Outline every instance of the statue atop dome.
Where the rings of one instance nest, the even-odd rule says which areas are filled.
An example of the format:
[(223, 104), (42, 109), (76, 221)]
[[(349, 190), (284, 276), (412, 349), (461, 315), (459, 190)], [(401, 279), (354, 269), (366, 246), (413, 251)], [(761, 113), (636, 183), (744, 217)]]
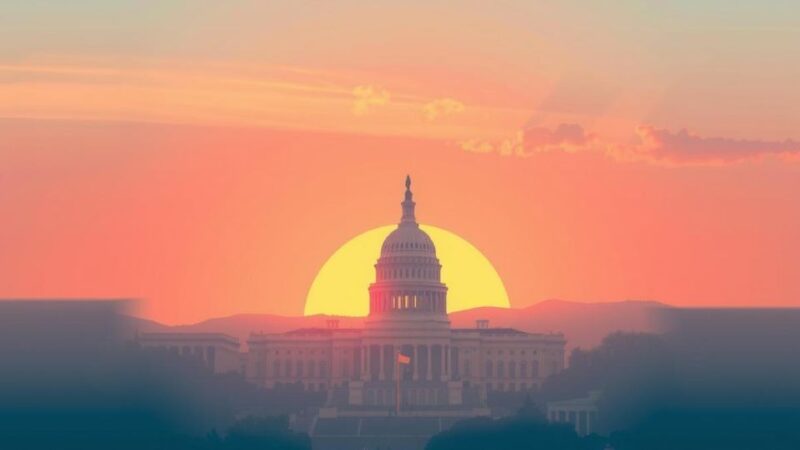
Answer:
[(411, 183), (410, 175), (406, 175), (405, 184), (406, 190), (404, 196), (404, 200), (401, 204), (403, 213), (401, 220), (401, 224), (406, 224), (417, 225), (414, 210), (415, 204), (413, 200), (413, 194), (410, 189)]

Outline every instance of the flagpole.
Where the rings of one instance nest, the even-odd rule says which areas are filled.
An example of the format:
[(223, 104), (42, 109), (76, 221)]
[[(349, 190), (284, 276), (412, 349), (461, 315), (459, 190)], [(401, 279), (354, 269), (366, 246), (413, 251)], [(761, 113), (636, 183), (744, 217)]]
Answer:
[(399, 416), (400, 408), (400, 397), (401, 399), (400, 390), (400, 370), (399, 351), (398, 351), (395, 358), (396, 374), (396, 415)]

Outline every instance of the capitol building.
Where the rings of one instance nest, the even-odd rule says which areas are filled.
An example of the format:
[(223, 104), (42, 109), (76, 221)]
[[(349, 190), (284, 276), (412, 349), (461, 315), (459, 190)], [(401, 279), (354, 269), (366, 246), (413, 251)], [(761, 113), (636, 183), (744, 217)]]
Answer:
[(278, 334), (254, 333), (249, 336), (247, 353), (238, 353), (238, 342), (215, 334), (152, 334), (139, 337), (144, 346), (172, 347), (179, 351), (198, 352), (216, 371), (239, 370), (250, 381), (267, 388), (300, 382), (306, 390), (327, 392), (326, 408), (319, 415), (376, 414), (441, 415), (443, 411), (461, 415), (473, 415), (486, 405), (487, 395), (494, 391), (524, 392), (537, 389), (545, 378), (562, 370), (564, 366), (565, 339), (561, 333), (535, 334), (508, 328), (491, 328), (488, 320), (478, 320), (473, 328), (452, 328), (447, 312), (447, 287), (441, 280), (441, 266), (434, 241), (418, 226), (410, 180), (407, 176), (400, 223), (386, 238), (375, 265), (375, 280), (369, 286), (369, 313), (362, 328), (339, 327), (338, 321), (329, 320), (326, 327), (300, 329)]

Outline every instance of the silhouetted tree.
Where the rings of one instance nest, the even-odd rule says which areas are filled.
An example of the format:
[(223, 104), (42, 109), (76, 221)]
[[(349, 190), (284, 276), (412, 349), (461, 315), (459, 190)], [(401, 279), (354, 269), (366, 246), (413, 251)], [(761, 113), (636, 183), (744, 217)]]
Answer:
[(311, 450), (311, 443), (307, 434), (294, 432), (289, 429), (287, 416), (275, 417), (264, 417), (250, 416), (237, 422), (233, 425), (224, 441), (224, 449), (237, 450), (248, 450), (252, 449), (271, 450)]
[(545, 414), (532, 399), (531, 395), (526, 395), (525, 400), (522, 407), (518, 410), (516, 414), (518, 418), (538, 423), (546, 423), (547, 421)]
[(775, 450), (800, 449), (800, 429), (796, 426), (800, 421), (800, 411), (779, 408), (725, 409), (704, 409), (683, 409), (663, 411), (654, 414), (632, 429), (612, 433), (610, 440), (616, 450), (703, 450), (714, 449), (737, 450), (764, 449)]
[(479, 418), (469, 419), (458, 422), (450, 429), (432, 437), (426, 446), (426, 450), (483, 450), (487, 449), (510, 450), (599, 450), (605, 446), (605, 440), (596, 436), (582, 438), (578, 436), (570, 424), (548, 424), (531, 400), (515, 415), (503, 419)]
[(571, 355), (569, 367), (560, 373), (545, 380), (539, 396), (544, 401), (581, 397), (586, 396), (592, 390), (601, 390), (603, 394), (599, 402), (601, 427), (608, 431), (626, 428), (634, 425), (654, 409), (669, 404), (676, 385), (675, 372), (675, 357), (666, 342), (659, 335), (640, 333), (619, 333), (609, 334), (598, 347), (590, 350), (575, 349)]

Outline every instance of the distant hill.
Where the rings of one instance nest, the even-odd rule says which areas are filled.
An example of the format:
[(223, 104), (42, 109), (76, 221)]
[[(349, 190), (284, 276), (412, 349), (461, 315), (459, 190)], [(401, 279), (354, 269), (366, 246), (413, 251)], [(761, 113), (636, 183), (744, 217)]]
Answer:
[[(604, 336), (617, 330), (641, 332), (659, 331), (654, 315), (658, 309), (670, 307), (662, 303), (647, 301), (626, 301), (602, 303), (585, 303), (556, 300), (548, 300), (523, 308), (509, 308), (483, 307), (449, 314), (454, 328), (474, 328), (476, 319), (489, 319), (491, 327), (510, 327), (529, 332), (563, 332), (568, 342), (568, 351), (576, 347), (589, 348), (598, 345)], [(226, 317), (209, 319), (195, 324), (176, 326), (163, 325), (152, 321), (131, 316), (125, 331), (133, 335), (137, 332), (218, 332), (238, 337), (245, 346), (251, 332), (278, 333), (300, 328), (315, 327), (325, 327), (328, 319), (338, 319), (340, 328), (363, 327), (363, 318), (320, 315), (308, 316), (284, 316), (269, 314), (240, 314)]]
[(121, 335), (125, 338), (131, 338), (135, 337), (137, 333), (162, 332), (166, 332), (172, 330), (172, 327), (147, 319), (137, 317), (128, 315), (123, 315), (119, 328)]
[(488, 307), (472, 309), (451, 314), (451, 321), (454, 327), (474, 327), (476, 319), (489, 319), (491, 327), (510, 327), (529, 332), (563, 332), (568, 342), (568, 350), (577, 347), (588, 348), (596, 346), (608, 334), (615, 331), (646, 332), (660, 331), (655, 315), (658, 310), (670, 307), (663, 303), (648, 301), (626, 301), (602, 303), (585, 303), (557, 300), (548, 300), (525, 308), (511, 309)]

